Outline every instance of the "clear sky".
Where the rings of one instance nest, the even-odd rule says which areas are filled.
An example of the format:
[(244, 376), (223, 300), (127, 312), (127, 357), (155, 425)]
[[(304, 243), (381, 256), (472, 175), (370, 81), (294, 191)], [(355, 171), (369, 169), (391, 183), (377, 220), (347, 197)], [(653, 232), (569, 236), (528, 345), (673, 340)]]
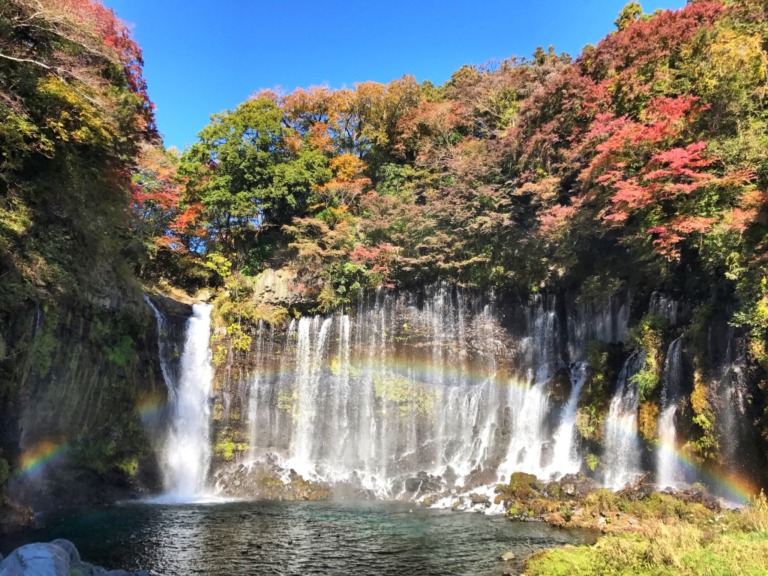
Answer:
[[(210, 114), (233, 108), (259, 89), (280, 87), (288, 91), (300, 86), (327, 85), (335, 89), (369, 79), (385, 83), (406, 74), (441, 85), (462, 64), (478, 64), (515, 55), (530, 56), (537, 46), (553, 46), (576, 57), (586, 43), (595, 43), (614, 28), (613, 22), (628, 0), (361, 0), (290, 0), (104, 0), (105, 4), (131, 25), (135, 38), (143, 48), (150, 98), (156, 103), (158, 125), (167, 146), (183, 147), (194, 142), (197, 133), (208, 123)], [(645, 0), (641, 2), (646, 13), (659, 8), (681, 8), (686, 0)]]

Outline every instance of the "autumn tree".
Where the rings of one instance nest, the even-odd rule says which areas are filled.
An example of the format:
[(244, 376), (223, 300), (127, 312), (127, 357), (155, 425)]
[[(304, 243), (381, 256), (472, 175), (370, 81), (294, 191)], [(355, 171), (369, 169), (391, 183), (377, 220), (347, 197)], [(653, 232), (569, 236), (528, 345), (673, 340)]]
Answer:
[(322, 152), (305, 143), (284, 121), (285, 113), (274, 101), (258, 97), (240, 105), (234, 111), (214, 115), (211, 124), (200, 132), (198, 141), (183, 156), (179, 172), (185, 183), (184, 209), (176, 228), (191, 228), (204, 222), (206, 232), (205, 251), (218, 250), (242, 265), (260, 235), (269, 230), (277, 231), (295, 216), (305, 215), (313, 189), (329, 179), (328, 161)]
[(101, 3), (88, 0), (7, 0), (0, 4), (0, 200), (2, 211), (0, 231), (0, 255), (6, 287), (15, 286), (17, 302), (20, 285), (36, 299), (72, 288), (85, 292), (87, 286), (116, 282), (120, 274), (127, 278), (137, 252), (129, 231), (130, 175), (132, 164), (144, 142), (156, 139), (153, 113), (142, 74), (142, 54), (124, 24)]

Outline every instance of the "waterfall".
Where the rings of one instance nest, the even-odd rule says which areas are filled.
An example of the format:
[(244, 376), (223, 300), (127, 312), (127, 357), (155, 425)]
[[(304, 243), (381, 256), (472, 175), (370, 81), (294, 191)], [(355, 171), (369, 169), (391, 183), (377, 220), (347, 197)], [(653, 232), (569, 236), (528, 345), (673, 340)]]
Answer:
[(528, 312), (526, 335), (522, 340), (523, 367), (528, 385), (523, 387), (521, 396), (519, 381), (511, 383), (508, 401), (513, 417), (514, 425), (511, 441), (504, 460), (499, 469), (499, 479), (506, 479), (512, 472), (521, 471), (544, 477), (548, 475), (544, 463), (544, 450), (549, 441), (547, 426), (547, 418), (550, 412), (547, 385), (560, 361), (558, 337), (559, 333), (554, 299), (540, 298), (535, 299)]
[(653, 292), (651, 296), (649, 307), (649, 314), (661, 316), (666, 319), (670, 326), (674, 326), (678, 323), (678, 319), (680, 310), (680, 303), (669, 296), (659, 292)]
[(561, 475), (575, 473), (580, 470), (582, 461), (574, 447), (576, 417), (579, 398), (587, 376), (587, 362), (580, 362), (572, 366), (570, 373), (571, 389), (568, 400), (563, 410), (560, 423), (554, 437), (554, 444), (553, 457), (549, 473)]
[[(578, 330), (585, 337), (595, 336), (588, 328), (588, 312), (581, 313), (582, 328), (573, 328), (555, 296), (539, 296), (514, 308), (500, 307), (493, 293), (479, 293), (440, 282), (422, 292), (380, 290), (362, 297), (349, 313), (293, 319), (287, 329), (257, 327), (251, 359), (254, 369), (245, 386), (249, 394), (243, 403), (249, 443), (249, 461), (277, 462), (309, 479), (351, 485), (385, 497), (404, 496), (408, 481), (424, 471), (457, 487), (485, 485), (518, 470), (550, 477), (578, 470), (580, 460), (576, 445), (575, 414), (586, 373), (583, 356), (570, 365), (568, 334)], [(606, 302), (607, 311), (592, 307), (602, 320), (604, 334), (613, 339), (625, 333), (625, 303)], [(568, 397), (558, 401), (552, 394), (570, 367), (571, 386)]]
[[(258, 433), (257, 429), (259, 412), (258, 408), (259, 398), (259, 391), (261, 380), (261, 374), (257, 371), (253, 377), (252, 381), (249, 388), (248, 401), (249, 435), (250, 438), (255, 438)], [(262, 360), (264, 344), (265, 324), (263, 320), (259, 320), (256, 338), (255, 357), (255, 363), (258, 367), (262, 365)], [(249, 446), (249, 461), (253, 462), (256, 458), (255, 443), (251, 442)]]
[(188, 501), (197, 497), (204, 492), (211, 454), (209, 427), (209, 399), (212, 376), (212, 371), (209, 344), (211, 306), (207, 304), (194, 304), (192, 317), (188, 320), (184, 347), (180, 362), (180, 375), (171, 400), (171, 421), (165, 449), (166, 465), (164, 469), (164, 484), (167, 497), (176, 501)]
[[(747, 385), (747, 353), (743, 342), (737, 338), (733, 327), (728, 327), (724, 334), (726, 345), (724, 356), (716, 375), (714, 389), (710, 392), (715, 398), (715, 402), (718, 407), (717, 421), (724, 464), (733, 475), (749, 475), (750, 467), (755, 460), (755, 440), (751, 435), (755, 433), (749, 424), (749, 403)], [(710, 329), (710, 340), (715, 338)]]
[(634, 353), (626, 360), (619, 375), (616, 392), (610, 404), (608, 416), (605, 422), (604, 484), (613, 489), (619, 489), (637, 477), (640, 472), (640, 445), (637, 433), (638, 413), (638, 394), (637, 385), (632, 382), (632, 376), (640, 370), (644, 362), (645, 353)]
[(684, 472), (677, 457), (676, 445), (677, 435), (675, 424), (675, 420), (683, 379), (682, 356), (682, 337), (673, 340), (668, 349), (662, 377), (662, 398), (661, 405), (662, 409), (657, 425), (659, 440), (659, 445), (657, 455), (657, 484), (661, 487), (674, 487), (685, 480)]
[(173, 400), (175, 393), (175, 389), (173, 382), (172, 372), (168, 358), (165, 319), (163, 315), (146, 294), (142, 296), (152, 311), (156, 319), (158, 335), (158, 356), (161, 368), (163, 378), (167, 391), (169, 400)]

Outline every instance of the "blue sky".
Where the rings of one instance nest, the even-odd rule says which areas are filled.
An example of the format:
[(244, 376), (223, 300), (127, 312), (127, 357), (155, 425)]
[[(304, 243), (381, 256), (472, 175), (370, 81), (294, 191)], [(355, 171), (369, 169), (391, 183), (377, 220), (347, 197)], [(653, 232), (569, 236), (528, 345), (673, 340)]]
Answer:
[[(441, 85), (462, 64), (478, 64), (515, 55), (528, 56), (539, 46), (554, 45), (557, 51), (577, 55), (586, 43), (595, 43), (614, 28), (613, 21), (628, 0), (417, 0), (359, 1), (297, 0), (290, 2), (263, 0), (104, 0), (120, 17), (132, 25), (134, 36), (144, 50), (145, 70), (151, 99), (156, 103), (158, 124), (167, 146), (183, 147), (194, 142), (196, 134), (208, 123), (210, 114), (233, 108), (259, 89), (279, 86), (285, 90), (322, 84), (337, 88), (368, 80), (387, 82), (406, 74)], [(648, 0), (641, 2), (647, 13), (659, 8), (681, 8), (686, 0)]]

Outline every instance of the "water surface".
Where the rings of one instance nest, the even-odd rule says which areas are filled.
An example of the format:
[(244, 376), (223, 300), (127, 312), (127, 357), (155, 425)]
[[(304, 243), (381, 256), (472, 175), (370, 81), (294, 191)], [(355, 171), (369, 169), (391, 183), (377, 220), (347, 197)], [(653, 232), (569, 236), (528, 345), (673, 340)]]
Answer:
[(60, 537), (73, 540), (85, 560), (108, 568), (145, 569), (161, 575), (300, 575), (323, 574), (376, 575), (474, 575), (501, 574), (503, 566), (497, 559), (500, 553), (510, 550), (523, 557), (542, 547), (583, 542), (591, 538), (588, 533), (559, 530), (541, 523), (514, 523), (502, 517), (489, 517), (478, 514), (416, 508), (405, 504), (360, 504), (276, 502), (232, 502), (206, 505), (162, 505), (132, 504), (103, 509), (75, 516), (50, 518), (45, 528), (0, 540), (0, 551), (5, 554), (17, 546), (33, 541), (46, 541)]

